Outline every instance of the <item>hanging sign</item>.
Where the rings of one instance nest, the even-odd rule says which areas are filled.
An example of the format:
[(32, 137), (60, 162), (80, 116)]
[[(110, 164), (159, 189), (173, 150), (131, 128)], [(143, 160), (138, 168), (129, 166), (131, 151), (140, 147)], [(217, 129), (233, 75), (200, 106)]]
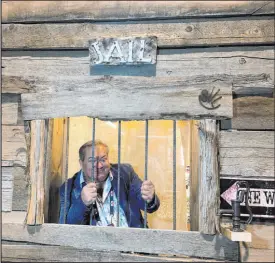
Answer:
[[(246, 178), (242, 179), (248, 182), (250, 189), (248, 197), (249, 206), (250, 206), (254, 217), (269, 218), (275, 218), (275, 198), (274, 179), (264, 179)], [(242, 180), (241, 178), (231, 177), (233, 178), (225, 177), (220, 177), (220, 191), (221, 195), (220, 197), (221, 205), (220, 209), (232, 209), (231, 203), (231, 199), (236, 199), (237, 186), (236, 188), (236, 182)], [(241, 204), (241, 216), (249, 216), (248, 212), (245, 206), (244, 200)], [(243, 189), (241, 186), (239, 189)]]
[(91, 66), (96, 65), (125, 65), (152, 64), (156, 64), (157, 42), (157, 37), (136, 37), (134, 38), (112, 38), (94, 39), (89, 41), (89, 50), (90, 62)]

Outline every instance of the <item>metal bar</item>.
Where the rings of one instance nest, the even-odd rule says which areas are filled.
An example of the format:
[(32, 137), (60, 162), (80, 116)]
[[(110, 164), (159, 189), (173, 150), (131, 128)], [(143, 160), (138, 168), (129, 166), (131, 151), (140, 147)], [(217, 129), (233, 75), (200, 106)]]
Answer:
[[(68, 161), (69, 137), (69, 116), (66, 120), (66, 127), (65, 131), (63, 135), (63, 144), (65, 140), (66, 149), (65, 156), (66, 154), (65, 163), (65, 192), (64, 209), (64, 224), (66, 224), (67, 210), (67, 196), (68, 188), (67, 190), (68, 176)], [(64, 145), (63, 146), (64, 148)], [(63, 153), (64, 155), (64, 152)], [(64, 162), (64, 159), (63, 160)]]
[(118, 121), (118, 180), (117, 197), (117, 227), (119, 227), (119, 211), (120, 195), (120, 170), (121, 148), (121, 121)]
[(95, 118), (93, 118), (92, 136), (92, 168), (91, 179), (93, 183), (95, 180), (94, 171), (94, 167), (95, 151)]
[(173, 230), (176, 230), (176, 120), (174, 120), (173, 123)]
[[(145, 167), (144, 176), (144, 180), (147, 180), (148, 178), (148, 120), (146, 120), (145, 123)], [(144, 213), (144, 228), (148, 227), (147, 226), (147, 202), (145, 202)]]

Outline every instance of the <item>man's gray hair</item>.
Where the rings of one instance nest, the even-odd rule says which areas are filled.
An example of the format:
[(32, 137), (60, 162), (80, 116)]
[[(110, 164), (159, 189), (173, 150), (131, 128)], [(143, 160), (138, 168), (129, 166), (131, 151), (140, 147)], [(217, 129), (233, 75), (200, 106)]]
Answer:
[[(85, 149), (88, 147), (92, 147), (93, 145), (93, 141), (91, 140), (82, 145), (79, 149), (79, 159), (82, 161), (84, 161), (85, 157)], [(109, 149), (108, 145), (104, 143), (100, 140), (95, 140), (95, 147), (96, 147), (100, 145), (105, 147), (107, 151), (107, 155), (109, 153)]]

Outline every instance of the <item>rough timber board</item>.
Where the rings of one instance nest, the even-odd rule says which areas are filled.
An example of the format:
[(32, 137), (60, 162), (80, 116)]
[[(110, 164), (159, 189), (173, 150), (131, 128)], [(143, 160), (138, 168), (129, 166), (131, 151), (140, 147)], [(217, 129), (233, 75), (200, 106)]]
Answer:
[[(38, 226), (26, 226), (22, 224), (3, 224), (2, 229), (2, 240), (7, 241), (18, 241), (52, 245), (71, 246), (75, 248), (102, 250), (109, 250), (111, 243), (113, 251), (125, 251), (151, 253), (156, 254), (181, 255), (197, 257), (231, 260), (237, 260), (237, 244), (220, 235), (216, 236), (204, 235), (198, 232), (188, 232), (164, 230), (126, 228), (95, 227), (76, 225), (50, 224), (45, 224)], [(165, 245), (163, 242), (165, 239)]]
[(110, 1), (103, 3), (99, 1), (78, 1), (76, 6), (75, 1), (30, 1), (19, 2), (15, 1), (6, 1), (2, 3), (2, 23), (18, 22), (63, 21), (77, 21), (86, 20), (96, 21), (136, 19), (137, 20), (146, 19), (188, 17), (192, 17), (240, 15), (274, 14), (274, 7), (272, 8), (272, 1), (169, 1), (169, 4), (162, 1)]
[(156, 255), (144, 255), (136, 253), (126, 253), (115, 251), (102, 251), (90, 249), (78, 249), (70, 247), (62, 246), (29, 245), (17, 244), (2, 244), (2, 260), (11, 262), (15, 262), (19, 260), (28, 262), (32, 261), (41, 262), (47, 262), (51, 261), (58, 262), (123, 262), (214, 262), (223, 262), (216, 260), (210, 260), (197, 258), (168, 256)]
[[(157, 64), (154, 72), (150, 72), (143, 67), (139, 67), (139, 72), (134, 71), (133, 68), (125, 67), (124, 70), (112, 70), (113, 75), (122, 74), (125, 76), (137, 74), (145, 76), (160, 77), (183, 77), (200, 76), (201, 81), (214, 81), (218, 79), (232, 84), (233, 93), (246, 95), (251, 94), (256, 94), (260, 95), (273, 94), (274, 86), (274, 48), (265, 46), (263, 47), (232, 47), (185, 49), (178, 49), (160, 50), (157, 56)], [(24, 76), (87, 76), (94, 73), (94, 69), (89, 70), (89, 58), (88, 51), (4, 51), (2, 59), (2, 93), (24, 93), (29, 92), (25, 81), (20, 79)], [(109, 75), (110, 71), (109, 72), (101, 70), (97, 75)]]
[(274, 131), (221, 131), (219, 140), (220, 154), (220, 174), (223, 175), (251, 177), (274, 177)]
[(167, 21), (160, 23), (160, 21), (136, 23), (132, 22), (126, 23), (77, 23), (17, 24), (2, 24), (2, 49), (8, 49), (79, 49), (88, 48), (88, 40), (96, 38), (115, 38), (156, 36), (158, 40), (158, 47), (174, 47), (197, 46), (205, 46), (251, 44), (270, 44), (274, 43), (274, 25), (273, 16), (268, 17), (236, 18), (200, 20), (196, 19), (190, 20), (175, 21), (171, 22)]
[[(216, 82), (214, 83), (200, 83), (200, 79), (194, 78), (187, 79), (181, 78), (156, 78), (134, 77), (89, 77), (46, 78), (34, 78), (28, 85), (33, 86), (40, 92), (36, 93), (21, 94), (23, 118), (26, 120), (45, 119), (59, 117), (86, 116), (97, 117), (101, 119), (115, 120), (120, 119), (124, 120), (157, 119), (191, 119), (206, 118), (223, 119), (232, 117), (232, 93), (230, 84)], [(213, 104), (219, 108), (209, 110), (202, 106), (199, 99), (202, 90), (207, 90), (208, 95), (217, 93), (216, 98), (221, 98)], [(207, 103), (202, 103), (208, 107), (213, 107)]]

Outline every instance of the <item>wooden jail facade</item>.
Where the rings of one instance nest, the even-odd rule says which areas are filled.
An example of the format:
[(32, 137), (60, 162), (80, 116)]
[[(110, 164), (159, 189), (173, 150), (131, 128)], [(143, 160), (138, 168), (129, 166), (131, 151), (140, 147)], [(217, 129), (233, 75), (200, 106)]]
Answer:
[[(242, 242), (238, 245), (220, 233), (222, 227), (226, 227), (231, 222), (230, 217), (217, 217), (221, 199), (221, 187), (226, 180), (252, 180), (265, 183), (274, 182), (274, 1), (268, 1), (112, 1), (18, 1), (2, 1), (2, 236), (2, 261), (68, 261), (171, 261), (180, 259), (184, 261), (200, 260), (267, 261), (274, 263), (274, 205), (267, 208), (265, 216), (257, 215), (246, 229), (252, 236), (252, 242)], [(190, 168), (190, 231), (106, 228), (54, 224), (56, 217), (51, 211), (57, 208), (58, 186), (63, 182), (66, 169), (69, 131), (66, 118), (75, 116), (99, 117), (104, 120), (189, 120)], [(156, 63), (151, 65), (90, 66), (88, 42), (92, 39), (156, 37), (157, 41)], [(222, 97), (220, 108), (209, 110), (195, 105), (202, 89), (210, 91), (217, 87)], [(115, 99), (112, 108), (100, 106), (110, 102), (110, 98)]]

